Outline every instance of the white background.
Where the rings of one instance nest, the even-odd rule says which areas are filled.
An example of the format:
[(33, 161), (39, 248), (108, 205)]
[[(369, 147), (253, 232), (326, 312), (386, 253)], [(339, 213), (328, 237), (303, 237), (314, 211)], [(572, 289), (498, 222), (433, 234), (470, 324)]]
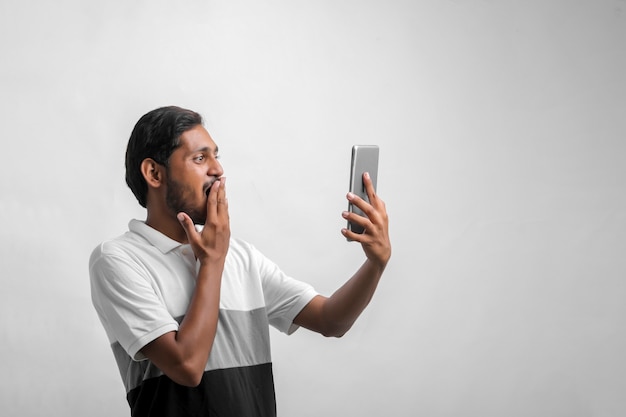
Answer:
[(122, 383), (105, 336), (90, 301), (87, 264), (90, 251), (101, 241), (125, 232), (129, 218), (146, 216), (124, 183), (124, 152), (131, 129), (142, 113), (171, 103), (199, 111), (221, 149), (228, 182), (233, 234), (252, 242), (289, 273), (329, 295), (361, 265), (362, 250), (341, 237), (351, 144), (378, 144), (381, 148), (379, 191), (390, 211), (394, 254), (374, 300), (352, 331), (341, 340), (329, 340), (302, 330), (290, 337), (271, 332), (280, 416), (626, 416), (626, 4), (625, 0), (499, 1), (482, 0), (370, 1), (223, 0), (219, 1), (5, 1), (0, 2), (0, 132), (2, 139), (0, 171), (0, 407), (3, 416), (129, 416)]

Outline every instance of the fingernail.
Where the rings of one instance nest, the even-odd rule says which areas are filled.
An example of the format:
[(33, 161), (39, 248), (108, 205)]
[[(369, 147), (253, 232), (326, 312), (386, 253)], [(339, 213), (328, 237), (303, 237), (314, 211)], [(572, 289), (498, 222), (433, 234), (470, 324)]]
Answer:
[(177, 216), (178, 220), (181, 222), (185, 221), (184, 220), (184, 215), (181, 213), (180, 212)]
[(369, 179), (370, 177), (369, 173), (367, 172), (364, 173), (365, 178)]
[(349, 212), (347, 211), (343, 211), (342, 214), (343, 217), (346, 218), (349, 216)]
[(347, 197), (350, 201), (351, 200), (356, 196), (351, 192), (350, 191), (347, 195)]

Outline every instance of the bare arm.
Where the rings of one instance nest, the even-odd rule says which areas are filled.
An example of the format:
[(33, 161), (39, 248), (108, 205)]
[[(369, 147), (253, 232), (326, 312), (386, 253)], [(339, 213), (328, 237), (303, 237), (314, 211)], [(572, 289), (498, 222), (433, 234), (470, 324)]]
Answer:
[(365, 174), (364, 181), (370, 202), (369, 204), (355, 195), (348, 194), (348, 200), (361, 209), (367, 217), (362, 217), (352, 213), (344, 212), (343, 216), (348, 220), (363, 226), (365, 230), (363, 234), (359, 234), (343, 229), (342, 233), (351, 240), (360, 242), (367, 258), (365, 262), (353, 276), (330, 297), (317, 296), (294, 318), (294, 323), (327, 336), (340, 337), (348, 331), (365, 308), (369, 303), (376, 289), (383, 272), (391, 255), (391, 246), (388, 231), (388, 218), (384, 202), (376, 195), (369, 175)]
[(207, 205), (207, 221), (201, 233), (197, 232), (189, 216), (180, 212), (178, 218), (181, 222), (200, 265), (195, 289), (185, 317), (177, 331), (164, 334), (144, 347), (141, 352), (176, 383), (188, 386), (197, 386), (200, 382), (216, 333), (219, 309), (221, 282), (225, 258), (228, 250), (230, 234), (227, 200), (225, 194), (225, 178), (214, 183), (210, 192)]

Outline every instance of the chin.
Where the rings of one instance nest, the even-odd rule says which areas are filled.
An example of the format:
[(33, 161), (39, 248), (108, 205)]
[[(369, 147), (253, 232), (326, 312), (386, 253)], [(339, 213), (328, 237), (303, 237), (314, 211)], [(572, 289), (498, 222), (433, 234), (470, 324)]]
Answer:
[(194, 224), (204, 226), (206, 222), (206, 216), (190, 216)]

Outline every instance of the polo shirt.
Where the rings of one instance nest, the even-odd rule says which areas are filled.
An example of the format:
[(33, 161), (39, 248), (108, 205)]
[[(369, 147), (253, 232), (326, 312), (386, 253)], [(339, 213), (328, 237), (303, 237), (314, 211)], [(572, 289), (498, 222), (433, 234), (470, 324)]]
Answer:
[(124, 384), (132, 416), (275, 416), (276, 410), (270, 348), (269, 324), (289, 335), (298, 328), (293, 323), (294, 317), (318, 294), (311, 286), (289, 277), (253, 246), (241, 240), (231, 238), (223, 271), (217, 331), (201, 383), (198, 387), (190, 388), (176, 384), (141, 354), (141, 350), (146, 344), (168, 332), (177, 330), (184, 317), (193, 293), (199, 264), (195, 259), (191, 246), (173, 240), (138, 220), (131, 220), (128, 233), (104, 242), (93, 250), (89, 263), (92, 302), (107, 335)]

